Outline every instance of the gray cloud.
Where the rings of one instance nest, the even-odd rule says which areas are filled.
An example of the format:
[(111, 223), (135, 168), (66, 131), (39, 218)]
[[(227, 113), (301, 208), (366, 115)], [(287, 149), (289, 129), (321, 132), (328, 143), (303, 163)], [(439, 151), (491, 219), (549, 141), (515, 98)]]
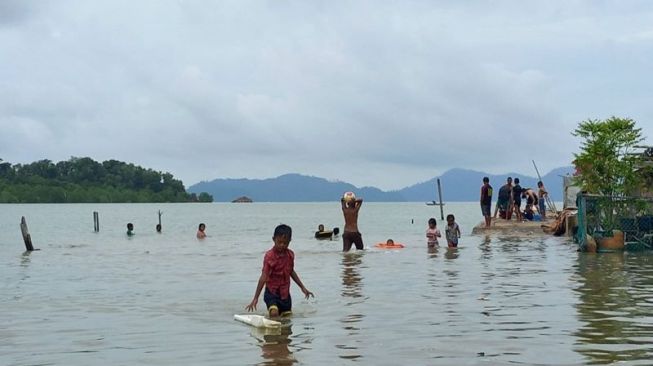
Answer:
[(14, 26), (23, 22), (29, 18), (33, 13), (32, 4), (26, 1), (16, 0), (4, 0), (0, 2), (0, 28)]
[(11, 10), (0, 21), (12, 27), (0, 27), (0, 47), (8, 55), (0, 60), (0, 157), (11, 162), (27, 162), (43, 158), (55, 160), (87, 155), (99, 160), (114, 158), (172, 172), (189, 184), (219, 177), (270, 177), (292, 171), (385, 188), (397, 188), (436, 176), (453, 167), (483, 169), (495, 173), (515, 171), (531, 172), (534, 159), (543, 171), (570, 163), (579, 143), (569, 134), (580, 120), (618, 115), (636, 119), (649, 137), (653, 133), (649, 70), (653, 41), (653, 15), (646, 2), (582, 1), (527, 4), (507, 2), (474, 4), (455, 2), (332, 2), (328, 4), (280, 2), (104, 2), (62, 1), (51, 3), (35, 2), (21, 9), (19, 1), (1, 5)]

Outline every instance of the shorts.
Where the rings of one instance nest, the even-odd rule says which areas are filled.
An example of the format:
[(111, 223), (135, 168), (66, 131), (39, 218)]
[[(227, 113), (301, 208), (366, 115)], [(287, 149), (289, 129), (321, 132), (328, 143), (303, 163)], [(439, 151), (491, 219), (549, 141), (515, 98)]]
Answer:
[(458, 239), (460, 239), (456, 236), (457, 237), (447, 238), (447, 243), (449, 247), (457, 247), (458, 245)]
[(483, 217), (484, 216), (491, 216), (491, 204), (481, 204), (481, 209)]
[(292, 304), (292, 300), (289, 294), (287, 299), (281, 299), (279, 295), (271, 293), (266, 286), (264, 294), (264, 300), (267, 306), (269, 312), (273, 307), (277, 309), (279, 314), (283, 315), (287, 314), (291, 312)]
[(498, 206), (500, 210), (507, 210), (508, 204), (508, 199), (498, 199), (497, 202), (497, 206)]
[(357, 250), (361, 250), (364, 249), (363, 243), (362, 236), (359, 232), (349, 232), (345, 231), (342, 236), (343, 240), (343, 251), (349, 251), (351, 248), (352, 244), (355, 244)]
[(513, 205), (519, 209), (521, 205), (521, 199), (514, 199), (513, 203), (515, 204)]

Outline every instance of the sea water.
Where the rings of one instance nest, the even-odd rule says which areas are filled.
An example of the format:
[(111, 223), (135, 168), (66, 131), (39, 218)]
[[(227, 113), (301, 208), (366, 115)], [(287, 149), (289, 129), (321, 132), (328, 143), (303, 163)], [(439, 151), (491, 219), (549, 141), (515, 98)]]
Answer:
[[(547, 236), (510, 237), (490, 235), (470, 236), (472, 227), (482, 220), (478, 203), (447, 204), (445, 213), (454, 213), (463, 233), (458, 249), (448, 250), (444, 239), (439, 250), (427, 251), (425, 233), (428, 218), (435, 217), (444, 234), (438, 207), (415, 203), (365, 203), (360, 212), (359, 225), (367, 250), (342, 254), (342, 239), (319, 241), (312, 237), (318, 224), (342, 229), (343, 223), (339, 202), (329, 203), (0, 205), (0, 365), (330, 365), (334, 364), (389, 365), (568, 365), (601, 364), (622, 361), (630, 365), (650, 365), (653, 358), (653, 257), (650, 252), (593, 254), (579, 253), (570, 239)], [(315, 297), (306, 301), (294, 283), (291, 288), (294, 316), (279, 330), (259, 330), (232, 320), (252, 299), (261, 269), (264, 252), (271, 247), (273, 228), (281, 222), (292, 226), (296, 271)], [(21, 215), (26, 217), (36, 251), (25, 254), (19, 227)], [(372, 246), (389, 238), (407, 247), (400, 250), (379, 250)], [(199, 222), (206, 223), (208, 238), (199, 241), (195, 236)], [(93, 210), (99, 212), (100, 232), (93, 233)], [(126, 222), (134, 223), (136, 236), (126, 237)], [(159, 209), (162, 213), (163, 232), (155, 233)], [(257, 313), (265, 314), (262, 295)]]

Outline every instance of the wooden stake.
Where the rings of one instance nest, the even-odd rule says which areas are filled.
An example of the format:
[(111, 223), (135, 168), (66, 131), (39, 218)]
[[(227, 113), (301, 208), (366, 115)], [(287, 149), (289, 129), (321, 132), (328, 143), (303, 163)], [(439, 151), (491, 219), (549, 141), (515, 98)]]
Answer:
[(33, 248), (31, 237), (29, 233), (25, 217), (24, 216), (21, 218), (21, 222), (20, 225), (23, 238), (25, 246), (27, 251), (34, 251), (34, 246)]
[(439, 203), (441, 214), (441, 220), (444, 220), (443, 206), (442, 195), (440, 179), (438, 177), (437, 182), (439, 199)]
[(163, 232), (162, 231), (162, 227), (161, 218), (162, 214), (161, 210), (158, 210), (158, 225), (156, 225), (156, 231), (159, 233)]
[(95, 232), (99, 232), (99, 215), (97, 211), (95, 211), (93, 212), (94, 224), (94, 230)]

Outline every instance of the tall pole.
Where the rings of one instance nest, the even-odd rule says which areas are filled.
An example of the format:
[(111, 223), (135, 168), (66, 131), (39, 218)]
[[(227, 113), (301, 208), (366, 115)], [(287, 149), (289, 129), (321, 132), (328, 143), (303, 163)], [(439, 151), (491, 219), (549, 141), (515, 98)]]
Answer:
[[(557, 208), (556, 208), (554, 203), (550, 198), (548, 194), (546, 195), (545, 201), (551, 210), (557, 215)], [(542, 181), (539, 171), (536, 165), (534, 160), (532, 160), (532, 162), (536, 171), (538, 177), (538, 181)]]
[(534, 160), (532, 160), (532, 162), (536, 171), (538, 178), (539, 181), (542, 181), (539, 171), (536, 165)]
[(437, 183), (439, 199), (439, 203), (441, 214), (441, 220), (444, 220), (443, 206), (442, 195), (440, 179), (438, 177), (437, 179)]

